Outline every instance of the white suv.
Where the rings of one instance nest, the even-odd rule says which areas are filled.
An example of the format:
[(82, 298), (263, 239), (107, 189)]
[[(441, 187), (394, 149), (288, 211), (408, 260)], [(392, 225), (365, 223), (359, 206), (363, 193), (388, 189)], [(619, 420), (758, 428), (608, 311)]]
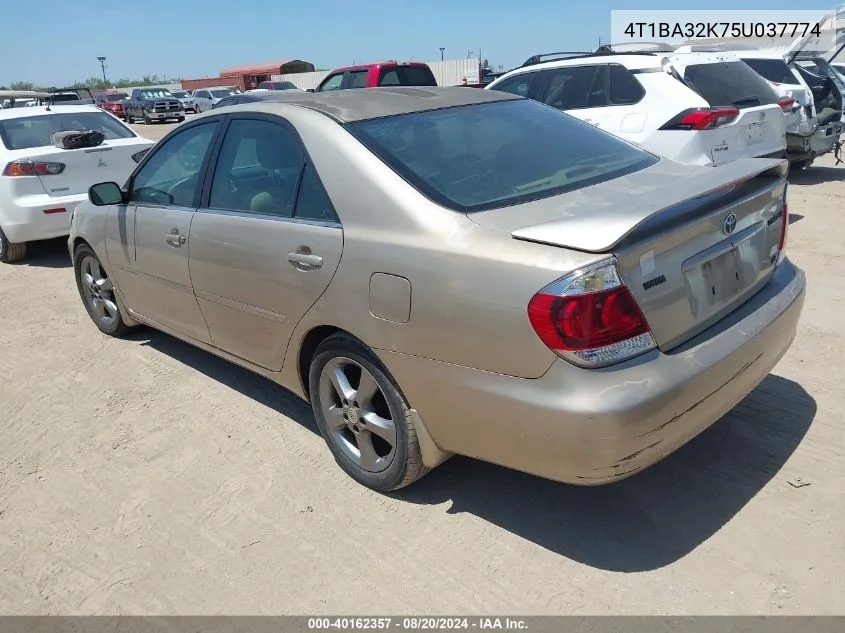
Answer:
[[(653, 51), (619, 52), (606, 46), (591, 54), (556, 53), (532, 57), (521, 67), (505, 74), (485, 88), (518, 94), (553, 106), (654, 153), (688, 164), (718, 165), (743, 157), (784, 158), (786, 153), (786, 111), (792, 112), (792, 100), (780, 101), (768, 83), (732, 54), (723, 52), (699, 53), (658, 44)], [(541, 58), (552, 56), (558, 58), (547, 62)]]

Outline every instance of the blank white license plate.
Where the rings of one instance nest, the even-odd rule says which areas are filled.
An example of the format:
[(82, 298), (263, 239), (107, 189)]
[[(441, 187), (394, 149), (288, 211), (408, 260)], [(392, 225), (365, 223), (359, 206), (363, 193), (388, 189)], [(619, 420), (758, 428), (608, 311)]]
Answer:
[(741, 259), (739, 249), (734, 248), (706, 262), (701, 265), (701, 273), (706, 291), (706, 300), (709, 305), (720, 305), (741, 290), (743, 286), (741, 272)]
[(761, 142), (763, 140), (764, 126), (758, 123), (754, 123), (749, 125), (747, 129), (748, 139), (748, 144), (753, 144)]

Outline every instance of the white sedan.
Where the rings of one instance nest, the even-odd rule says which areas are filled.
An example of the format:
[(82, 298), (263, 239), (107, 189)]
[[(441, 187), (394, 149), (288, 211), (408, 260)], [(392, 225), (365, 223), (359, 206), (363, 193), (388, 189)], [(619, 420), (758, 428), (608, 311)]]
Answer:
[[(121, 182), (126, 179), (146, 152), (155, 143), (140, 136), (114, 116), (92, 105), (61, 105), (0, 109), (0, 262), (8, 263), (25, 257), (27, 242), (69, 235), (70, 216), (79, 202), (87, 199), (89, 186), (105, 180)], [(104, 137), (101, 143), (66, 150), (53, 133), (69, 131), (98, 132)]]

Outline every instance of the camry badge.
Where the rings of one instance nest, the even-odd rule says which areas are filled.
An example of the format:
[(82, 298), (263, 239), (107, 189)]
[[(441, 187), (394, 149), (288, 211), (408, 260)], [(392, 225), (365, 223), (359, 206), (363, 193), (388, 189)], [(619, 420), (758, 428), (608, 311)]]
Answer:
[(97, 166), (100, 167), (108, 167), (108, 164), (101, 158), (99, 158)]

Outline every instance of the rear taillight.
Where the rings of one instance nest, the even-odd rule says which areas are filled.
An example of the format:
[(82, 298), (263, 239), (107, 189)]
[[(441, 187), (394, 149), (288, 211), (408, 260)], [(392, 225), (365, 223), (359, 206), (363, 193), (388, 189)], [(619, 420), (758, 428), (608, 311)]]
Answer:
[(544, 344), (564, 359), (582, 367), (600, 367), (617, 363), (648, 351), (656, 347), (649, 325), (632, 295), (619, 276), (615, 259), (609, 259), (558, 280), (534, 295), (528, 306), (528, 314), (531, 325)]
[(789, 98), (783, 98), (778, 100), (778, 104), (783, 112), (788, 114), (792, 112), (794, 108), (795, 99)]
[(685, 110), (663, 125), (660, 129), (665, 130), (702, 130), (715, 128), (729, 123), (733, 121), (740, 115), (740, 111), (735, 108), (717, 107), (719, 108), (700, 108)]
[(14, 177), (21, 176), (44, 176), (61, 174), (65, 168), (65, 164), (54, 162), (35, 162), (28, 160), (17, 160), (7, 164), (3, 172), (4, 176)]

